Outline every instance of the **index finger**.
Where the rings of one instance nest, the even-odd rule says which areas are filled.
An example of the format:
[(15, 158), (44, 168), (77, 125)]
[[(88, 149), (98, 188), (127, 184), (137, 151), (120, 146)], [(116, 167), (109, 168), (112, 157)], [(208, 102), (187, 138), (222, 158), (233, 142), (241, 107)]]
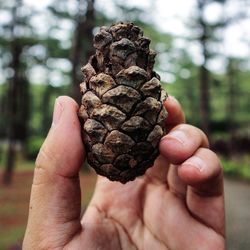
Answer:
[(184, 123), (185, 123), (185, 116), (183, 111), (181, 105), (176, 98), (172, 96), (168, 96), (168, 97), (165, 102), (164, 105), (168, 113), (168, 116), (166, 120), (166, 129), (168, 133), (173, 127), (174, 127), (179, 124)]

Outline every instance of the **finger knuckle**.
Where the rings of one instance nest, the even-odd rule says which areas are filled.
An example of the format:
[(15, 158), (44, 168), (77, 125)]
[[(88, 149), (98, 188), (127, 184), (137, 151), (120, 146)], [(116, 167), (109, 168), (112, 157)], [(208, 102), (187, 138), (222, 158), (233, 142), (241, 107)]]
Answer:
[(43, 146), (41, 149), (40, 149), (35, 162), (35, 167), (38, 169), (44, 169), (45, 163), (48, 161), (49, 157), (47, 153), (44, 148)]
[(212, 167), (216, 170), (214, 171), (218, 173), (222, 172), (222, 165), (220, 160), (218, 156), (215, 152), (210, 149), (206, 148), (201, 148), (198, 150), (198, 154), (201, 154), (201, 157), (206, 159), (207, 164), (212, 164)]

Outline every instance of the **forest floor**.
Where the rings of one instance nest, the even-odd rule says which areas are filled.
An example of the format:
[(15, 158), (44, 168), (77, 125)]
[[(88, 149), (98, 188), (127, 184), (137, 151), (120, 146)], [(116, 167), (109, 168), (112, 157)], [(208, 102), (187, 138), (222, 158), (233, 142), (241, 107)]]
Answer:
[(227, 250), (249, 250), (250, 248), (250, 188), (250, 183), (245, 182), (237, 180), (229, 179), (226, 178), (224, 183), (225, 189), (226, 216), (226, 224), (227, 246)]
[[(30, 170), (28, 171), (15, 172), (12, 186), (4, 187), (0, 185), (0, 250), (20, 250), (23, 237), (27, 221), (29, 197), (33, 174)], [(249, 235), (250, 229), (250, 184), (245, 182), (226, 178), (225, 181), (226, 213), (227, 237), (227, 250), (235, 250), (237, 249), (246, 250), (250, 249), (250, 239)], [(92, 171), (90, 172), (81, 174), (81, 186), (84, 182), (84, 197), (82, 203), (84, 208), (86, 206), (92, 194), (95, 182), (96, 176)]]
[[(25, 171), (17, 172), (14, 175), (13, 182), (9, 187), (5, 187), (0, 184), (0, 250), (20, 250), (24, 234), (27, 221), (29, 202), (30, 190), (33, 176), (33, 172), (29, 170)], [(92, 171), (85, 173), (81, 173), (81, 187), (84, 182), (84, 194), (82, 202), (82, 208), (86, 207), (92, 195), (94, 188), (96, 176)], [(1, 173), (0, 178), (1, 180)]]

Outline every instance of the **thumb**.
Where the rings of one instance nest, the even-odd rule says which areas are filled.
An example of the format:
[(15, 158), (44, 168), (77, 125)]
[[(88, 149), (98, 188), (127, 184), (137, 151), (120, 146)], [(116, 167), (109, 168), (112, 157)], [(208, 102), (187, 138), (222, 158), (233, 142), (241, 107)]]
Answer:
[(63, 96), (57, 99), (55, 103), (52, 126), (44, 143), (41, 148), (37, 158), (32, 188), (30, 202), (28, 223), (24, 240), (24, 249), (36, 249), (39, 243), (42, 249), (50, 249), (64, 246), (80, 228), (81, 196), (79, 178), (78, 173), (83, 162), (84, 154), (84, 150), (81, 139), (80, 126), (77, 115), (78, 106), (73, 99)]

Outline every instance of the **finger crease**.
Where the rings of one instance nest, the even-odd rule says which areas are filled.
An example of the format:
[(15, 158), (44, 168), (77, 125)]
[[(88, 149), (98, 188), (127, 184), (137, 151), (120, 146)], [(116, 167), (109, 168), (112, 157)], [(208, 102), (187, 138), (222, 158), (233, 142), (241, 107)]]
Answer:
[(152, 176), (146, 173), (145, 172), (145, 176), (148, 182), (158, 186), (166, 186), (167, 190), (168, 188), (168, 184), (166, 180), (165, 182), (160, 179), (160, 178), (156, 176)]
[(218, 232), (217, 232), (216, 228), (213, 227), (208, 223), (204, 220), (195, 214), (191, 212), (193, 211), (189, 211), (191, 216), (198, 222), (204, 226), (206, 226), (206, 227), (214, 232), (220, 236), (225, 240), (225, 236), (222, 234)]
[(205, 198), (216, 197), (220, 197), (222, 194), (223, 193), (219, 190), (214, 191), (214, 192), (212, 191), (202, 190), (192, 187), (191, 186), (192, 192), (193, 192), (197, 195)]
[(113, 221), (114, 226), (115, 224), (116, 231), (118, 235), (119, 241), (120, 249), (122, 249), (122, 247), (120, 235), (119, 230), (117, 226), (118, 225), (120, 226), (126, 235), (133, 246), (134, 246), (136, 250), (138, 250), (138, 247), (136, 245), (133, 241), (127, 230), (126, 230), (124, 226), (115, 219), (112, 217), (107, 217), (112, 221)]
[[(52, 157), (48, 154), (46, 152), (42, 147), (40, 151), (40, 152), (35, 164), (35, 169), (39, 170), (43, 170), (49, 172), (49, 170), (54, 170), (51, 168), (49, 168), (42, 165), (39, 159), (41, 156), (48, 160), (49, 162), (53, 162), (54, 161), (54, 157)], [(79, 178), (78, 171), (76, 174), (68, 175), (60, 173), (56, 167), (55, 166), (55, 170), (51, 173), (61, 177), (68, 179), (70, 179), (74, 180)]]
[(114, 224), (116, 232), (117, 232), (119, 240), (119, 245), (121, 250), (122, 250), (121, 240), (119, 231), (116, 224), (118, 224), (122, 229), (131, 243), (135, 248), (137, 250), (138, 250), (138, 248), (134, 242), (129, 234), (129, 233), (125, 227), (118, 221), (116, 219), (109, 215), (99, 207), (95, 204), (90, 205), (95, 208), (98, 212), (100, 214), (104, 217), (103, 218), (109, 219)]
[(178, 198), (184, 200), (186, 199), (186, 194), (183, 193), (179, 191), (172, 186), (169, 186), (169, 191)]
[(153, 233), (153, 230), (149, 229), (151, 228), (145, 224), (146, 228), (150, 233), (153, 237), (154, 238), (158, 241), (159, 241), (161, 245), (162, 245), (167, 249), (165, 250), (170, 250), (169, 246), (163, 241), (161, 239), (160, 240), (158, 236)]

